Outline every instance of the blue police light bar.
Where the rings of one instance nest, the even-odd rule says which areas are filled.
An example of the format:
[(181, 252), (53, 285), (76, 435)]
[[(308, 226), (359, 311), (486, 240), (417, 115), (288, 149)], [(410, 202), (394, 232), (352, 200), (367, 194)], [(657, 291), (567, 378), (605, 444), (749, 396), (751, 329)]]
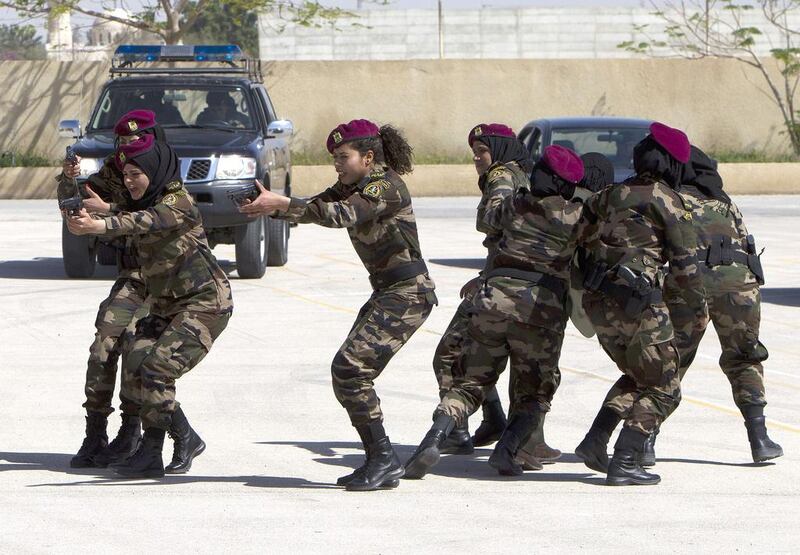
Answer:
[(156, 62), (161, 61), (165, 62), (182, 61), (213, 62), (231, 62), (244, 60), (245, 57), (239, 46), (235, 45), (119, 45), (114, 54), (114, 58), (118, 63), (133, 62)]

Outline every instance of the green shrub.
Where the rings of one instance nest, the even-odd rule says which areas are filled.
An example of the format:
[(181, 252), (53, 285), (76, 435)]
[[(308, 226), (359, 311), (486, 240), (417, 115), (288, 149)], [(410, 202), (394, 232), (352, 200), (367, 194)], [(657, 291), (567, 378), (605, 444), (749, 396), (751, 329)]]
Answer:
[(48, 167), (59, 166), (60, 162), (46, 157), (37, 153), (29, 152), (20, 153), (13, 151), (0, 152), (0, 167)]
[(744, 151), (721, 150), (717, 151), (712, 151), (707, 154), (721, 163), (767, 163), (800, 162), (800, 157), (788, 153), (782, 154), (766, 153), (762, 151)]

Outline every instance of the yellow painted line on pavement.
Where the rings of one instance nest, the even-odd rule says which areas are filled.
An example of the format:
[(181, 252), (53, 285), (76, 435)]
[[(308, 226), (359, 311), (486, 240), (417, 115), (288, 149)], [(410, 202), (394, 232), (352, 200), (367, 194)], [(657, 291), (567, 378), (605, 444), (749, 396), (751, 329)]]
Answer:
[[(721, 412), (741, 418), (741, 413), (737, 410), (702, 399), (686, 396), (682, 396), (682, 400), (695, 405), (713, 409)], [(617, 380), (589, 371), (581, 370), (560, 366), (561, 370), (597, 379), (609, 383), (613, 383)], [(800, 427), (795, 426), (779, 421), (767, 418), (766, 422), (773, 427), (796, 433), (800, 433)]]
[[(312, 304), (330, 309), (339, 312), (350, 314), (356, 314), (359, 312), (348, 308), (321, 301), (300, 295), (285, 289), (273, 286), (263, 285), (254, 282), (247, 284), (258, 287), (272, 290), (290, 297)], [(422, 326), (419, 330), (428, 333), (441, 336), (442, 333)]]
[[(267, 289), (270, 289), (290, 297), (333, 310), (339, 312), (350, 314), (357, 314), (357, 311), (344, 307), (306, 297), (278, 287), (263, 285), (256, 282), (248, 284)], [(683, 400), (695, 405), (713, 409), (731, 415), (741, 417), (740, 412), (712, 402), (693, 397), (683, 396)], [(562, 370), (585, 376), (594, 378), (609, 383), (613, 383), (617, 380), (589, 371), (581, 370), (560, 366)], [(796, 433), (800, 433), (800, 428), (786, 423), (767, 418), (766, 422), (772, 426), (777, 428)], [(422, 327), (420, 331), (440, 336), (442, 333), (428, 328)]]

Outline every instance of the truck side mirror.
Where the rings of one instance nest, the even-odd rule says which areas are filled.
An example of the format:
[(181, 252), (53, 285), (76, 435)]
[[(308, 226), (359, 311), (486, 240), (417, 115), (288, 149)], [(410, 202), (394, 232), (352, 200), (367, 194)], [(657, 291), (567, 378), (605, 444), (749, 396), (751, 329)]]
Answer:
[(61, 120), (58, 125), (58, 129), (59, 137), (64, 138), (81, 138), (82, 136), (80, 121), (81, 120), (72, 119), (68, 120)]
[(276, 120), (268, 124), (267, 131), (267, 136), (271, 138), (274, 137), (292, 137), (294, 130), (292, 122), (288, 120)]

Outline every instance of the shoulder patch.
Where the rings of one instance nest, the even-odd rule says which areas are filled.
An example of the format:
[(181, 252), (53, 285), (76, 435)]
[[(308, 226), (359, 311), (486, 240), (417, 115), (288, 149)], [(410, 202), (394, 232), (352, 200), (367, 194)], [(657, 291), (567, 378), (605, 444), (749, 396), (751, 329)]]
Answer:
[(178, 191), (182, 189), (183, 185), (181, 181), (176, 180), (171, 182), (167, 184), (165, 189), (169, 193), (173, 193)]
[(366, 196), (374, 198), (380, 198), (384, 190), (384, 188), (381, 181), (368, 183), (363, 190), (363, 192)]
[(177, 196), (175, 194), (169, 193), (171, 194), (167, 194), (162, 200), (162, 203), (168, 206), (172, 206), (176, 204), (177, 200)]
[(490, 172), (489, 173), (487, 177), (488, 180), (493, 180), (502, 176), (506, 173), (507, 169), (500, 167), (494, 169)]

